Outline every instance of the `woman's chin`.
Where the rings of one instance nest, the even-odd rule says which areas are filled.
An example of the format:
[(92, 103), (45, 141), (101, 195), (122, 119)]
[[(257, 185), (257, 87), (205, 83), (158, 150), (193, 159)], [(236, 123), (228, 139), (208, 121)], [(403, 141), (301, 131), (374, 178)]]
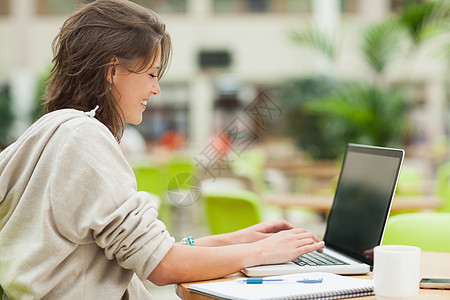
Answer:
[(142, 120), (142, 116), (139, 118), (135, 118), (131, 120), (127, 120), (127, 122), (126, 123), (134, 125), (138, 125), (141, 124)]

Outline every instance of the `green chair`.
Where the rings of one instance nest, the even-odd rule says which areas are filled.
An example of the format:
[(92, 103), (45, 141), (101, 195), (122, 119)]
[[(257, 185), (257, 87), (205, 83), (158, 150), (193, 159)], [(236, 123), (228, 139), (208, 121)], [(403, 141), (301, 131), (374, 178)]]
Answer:
[(210, 234), (220, 234), (235, 231), (258, 223), (262, 221), (261, 200), (258, 195), (252, 192), (244, 190), (203, 190), (203, 198), (205, 202), (206, 219), (210, 229)]
[[(409, 168), (403, 167), (398, 180), (396, 191), (396, 195), (409, 195), (418, 196), (423, 195), (422, 188), (424, 180), (422, 174), (416, 169)], [(390, 216), (407, 213), (421, 212), (419, 209), (410, 209), (412, 210), (392, 211), (390, 212)]]
[(441, 165), (440, 165), (437, 171), (437, 192), (438, 194), (441, 198), (443, 202), (443, 206), (439, 209), (439, 211), (446, 212), (450, 212), (450, 161), (449, 161), (445, 163)]
[(144, 191), (155, 194), (159, 197), (161, 201), (158, 214), (158, 218), (164, 222), (169, 230), (171, 230), (172, 216), (172, 211), (171, 207), (166, 198), (167, 186), (167, 170), (166, 166), (161, 164), (147, 163), (142, 162), (131, 165), (135, 174), (137, 182), (137, 191)]
[(401, 214), (390, 217), (385, 232), (383, 243), (385, 245), (395, 244), (410, 245), (420, 247), (422, 251), (443, 252), (450, 252), (450, 236), (449, 232), (450, 224), (450, 213), (442, 212), (419, 212), (415, 213), (409, 213)]
[(255, 149), (244, 151), (238, 155), (238, 157), (232, 159), (231, 166), (232, 171), (237, 175), (244, 176), (252, 179), (254, 187), (258, 194), (262, 195), (266, 192), (267, 188), (265, 181), (264, 174), (264, 165), (267, 160), (266, 156), (262, 151)]
[(146, 191), (157, 195), (162, 198), (163, 192), (168, 188), (163, 186), (166, 182), (166, 173), (165, 166), (152, 163), (141, 163), (132, 165), (133, 170), (135, 174), (137, 182), (137, 189), (140, 191)]
[(181, 156), (175, 156), (169, 160), (167, 164), (167, 191), (167, 198), (174, 207), (189, 207), (195, 204), (200, 196), (200, 182), (197, 176), (197, 171), (192, 158)]
[(175, 178), (173, 177), (175, 177), (181, 174), (191, 174), (195, 176), (196, 176), (197, 172), (193, 159), (189, 157), (177, 156), (175, 156), (169, 160), (167, 164), (168, 171), (168, 176), (167, 178), (169, 182)]
[(423, 193), (422, 189), (424, 180), (423, 176), (419, 170), (407, 167), (403, 167), (399, 177), (397, 185), (396, 194), (407, 195), (420, 195)]
[[(167, 194), (166, 198), (170, 204), (172, 209), (173, 224), (172, 233), (175, 236), (179, 235), (180, 237), (186, 234), (187, 232), (195, 230), (196, 226), (204, 221), (201, 217), (203, 217), (202, 203), (198, 201), (201, 195), (200, 182), (198, 178), (197, 169), (193, 158), (186, 155), (176, 154), (167, 163), (168, 172), (167, 181)], [(188, 227), (193, 226), (192, 229)]]

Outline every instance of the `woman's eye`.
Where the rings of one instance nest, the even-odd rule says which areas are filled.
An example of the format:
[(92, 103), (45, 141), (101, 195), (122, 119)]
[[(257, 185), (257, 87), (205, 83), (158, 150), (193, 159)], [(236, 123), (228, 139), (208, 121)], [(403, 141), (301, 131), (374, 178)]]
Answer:
[(157, 75), (153, 74), (149, 74), (149, 75), (152, 79), (157, 77)]

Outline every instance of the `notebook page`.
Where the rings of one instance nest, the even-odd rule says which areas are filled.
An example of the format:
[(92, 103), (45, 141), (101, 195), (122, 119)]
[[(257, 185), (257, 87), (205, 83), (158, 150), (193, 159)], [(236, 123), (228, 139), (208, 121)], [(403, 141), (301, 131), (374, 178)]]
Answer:
[[(287, 275), (266, 277), (264, 278), (282, 278), (288, 280), (288, 282), (269, 282), (261, 284), (249, 284), (233, 281), (224, 281), (205, 283), (193, 284), (188, 287), (190, 290), (205, 294), (214, 296), (225, 299), (248, 300), (277, 299), (303, 299), (300, 297), (311, 298), (313, 295), (334, 296), (337, 300), (339, 295), (347, 297), (353, 297), (373, 294), (373, 280), (353, 278), (329, 273), (318, 273), (313, 273), (291, 274)], [(322, 283), (303, 283), (291, 282), (297, 280), (302, 280), (306, 278), (316, 278), (321, 276), (323, 279)]]

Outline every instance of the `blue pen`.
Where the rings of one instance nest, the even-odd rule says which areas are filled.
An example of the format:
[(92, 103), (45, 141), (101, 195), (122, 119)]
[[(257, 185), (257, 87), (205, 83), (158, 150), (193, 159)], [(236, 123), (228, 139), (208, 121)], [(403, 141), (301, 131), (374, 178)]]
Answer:
[(303, 283), (321, 283), (323, 282), (323, 278), (319, 278), (311, 279), (305, 278), (301, 280), (297, 280), (296, 282)]
[(323, 279), (324, 278), (313, 278), (315, 279), (304, 278), (300, 280), (290, 279), (275, 278), (271, 278), (251, 277), (253, 278), (248, 278), (236, 279), (235, 281), (242, 283), (251, 284), (275, 283), (305, 283), (309, 284), (318, 283), (322, 283)]

